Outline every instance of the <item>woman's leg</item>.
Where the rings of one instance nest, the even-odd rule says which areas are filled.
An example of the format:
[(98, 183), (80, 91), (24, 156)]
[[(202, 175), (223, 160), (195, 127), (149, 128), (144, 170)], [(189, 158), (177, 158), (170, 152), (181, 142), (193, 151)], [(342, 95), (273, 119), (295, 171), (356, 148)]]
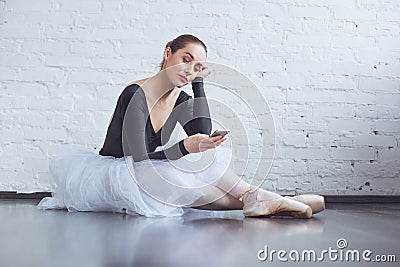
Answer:
[[(215, 186), (209, 186), (208, 188), (202, 189), (206, 196), (202, 197), (193, 204), (191, 206), (192, 208), (206, 210), (243, 210), (243, 202), (234, 197), (221, 189)], [(209, 203), (204, 205), (196, 206), (201, 203)]]
[[(215, 209), (220, 210), (239, 209), (243, 209), (243, 202), (239, 200), (241, 193), (250, 188), (250, 184), (242, 181), (240, 177), (235, 174), (232, 169), (228, 169), (215, 186), (204, 187), (204, 192), (206, 196), (201, 198), (192, 205), (193, 208), (202, 209)], [(258, 199), (269, 200), (275, 199), (281, 197), (279, 194), (264, 190), (259, 188), (257, 197)], [(210, 203), (208, 204), (199, 206), (195, 206), (199, 203)]]
[[(248, 183), (242, 180), (241, 179), (238, 175), (236, 175), (232, 169), (228, 168), (224, 175), (221, 178), (216, 185), (219, 188), (227, 192), (231, 195), (237, 199), (239, 199), (241, 195), (244, 191), (249, 189), (251, 185)], [(265, 190), (260, 188), (258, 191), (258, 199), (269, 200), (275, 199), (281, 197), (279, 194)]]

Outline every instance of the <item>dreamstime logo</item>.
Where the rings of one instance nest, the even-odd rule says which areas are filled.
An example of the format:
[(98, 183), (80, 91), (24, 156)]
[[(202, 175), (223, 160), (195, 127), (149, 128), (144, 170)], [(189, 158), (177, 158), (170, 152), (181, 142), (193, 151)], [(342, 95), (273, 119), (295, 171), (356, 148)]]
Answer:
[(347, 247), (348, 246), (347, 241), (347, 240), (343, 238), (339, 238), (336, 243), (336, 244), (339, 249), (343, 249)]
[(290, 261), (297, 262), (321, 262), (327, 260), (345, 262), (359, 262), (362, 260), (366, 262), (396, 262), (396, 255), (392, 254), (379, 254), (373, 255), (372, 251), (368, 249), (362, 251), (355, 249), (345, 249), (349, 246), (347, 240), (343, 238), (339, 238), (336, 242), (337, 249), (331, 248), (321, 250), (319, 253), (312, 249), (308, 249), (300, 251), (295, 249), (288, 251), (282, 249), (280, 250), (269, 249), (267, 245), (262, 249), (257, 252), (257, 258), (261, 261), (268, 261), (272, 262), (276, 260), (284, 262)]
[[(122, 144), (126, 161), (133, 179), (147, 194), (163, 203), (174, 206), (190, 206), (196, 196), (207, 194), (208, 187), (214, 187), (220, 177), (230, 168), (242, 179), (246, 179), (252, 186), (258, 187), (264, 182), (271, 167), (275, 151), (275, 127), (270, 108), (261, 90), (248, 78), (237, 70), (228, 66), (212, 62), (204, 62), (212, 73), (203, 80), (206, 97), (198, 96), (192, 90), (192, 85), (183, 86), (181, 90), (187, 89), (189, 95), (193, 93), (193, 98), (186, 101), (176, 106), (162, 127), (161, 133), (156, 137), (161, 139), (162, 146), (156, 147), (162, 149), (167, 158), (176, 158), (172, 160), (147, 160), (146, 155), (148, 151), (145, 134), (149, 129), (150, 116), (143, 119), (138, 113), (148, 110), (150, 115), (152, 107), (147, 106), (144, 92), (157, 89), (166, 83), (161, 82), (165, 77), (179, 87), (181, 79), (179, 75), (188, 65), (180, 64), (167, 68), (145, 82), (133, 95), (126, 110), (123, 123)], [(204, 117), (204, 101), (207, 101), (212, 121), (213, 129), (225, 129), (230, 130), (227, 140), (221, 146), (196, 153), (191, 153), (182, 157), (175, 157), (180, 152), (176, 145), (181, 140), (187, 137), (187, 131), (191, 127), (183, 127), (189, 122)], [(209, 196), (196, 202), (196, 206), (205, 205), (215, 201), (224, 195), (214, 195), (212, 200)]]

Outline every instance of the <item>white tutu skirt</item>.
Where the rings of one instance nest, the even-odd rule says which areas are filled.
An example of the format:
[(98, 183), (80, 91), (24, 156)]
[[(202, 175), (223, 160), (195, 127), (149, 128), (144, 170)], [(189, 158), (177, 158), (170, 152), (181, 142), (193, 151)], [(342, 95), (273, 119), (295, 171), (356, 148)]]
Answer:
[(233, 150), (219, 146), (200, 153), (192, 153), (175, 160), (155, 160), (151, 159), (138, 162), (133, 162), (132, 157), (118, 158), (110, 156), (102, 156), (88, 151), (74, 150), (55, 157), (50, 160), (49, 168), (52, 179), (52, 197), (45, 197), (38, 204), (37, 209), (68, 209), (68, 211), (109, 211), (150, 217), (161, 216), (181, 216), (197, 200), (205, 195), (204, 190), (206, 186), (215, 186), (221, 177), (229, 167)]

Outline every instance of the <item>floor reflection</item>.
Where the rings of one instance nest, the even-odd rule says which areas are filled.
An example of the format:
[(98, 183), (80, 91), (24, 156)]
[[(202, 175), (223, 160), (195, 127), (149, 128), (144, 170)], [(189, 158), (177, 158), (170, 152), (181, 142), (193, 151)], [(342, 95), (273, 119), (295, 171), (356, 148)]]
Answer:
[[(0, 234), (2, 238), (0, 242), (0, 266), (100, 266), (221, 266), (264, 266), (269, 262), (260, 262), (257, 258), (257, 252), (267, 246), (271, 249), (311, 249), (320, 250), (335, 247), (338, 238), (346, 238), (350, 248), (364, 249), (368, 248), (381, 253), (399, 253), (398, 244), (400, 229), (398, 222), (400, 215), (399, 205), (335, 205), (309, 219), (301, 219), (277, 217), (267, 218), (244, 218), (241, 211), (209, 211), (188, 209), (182, 217), (152, 218), (105, 212), (69, 212), (65, 210), (51, 210), (41, 211), (36, 209), (33, 203), (9, 201), (0, 201)], [(392, 266), (389, 262), (384, 266)]]

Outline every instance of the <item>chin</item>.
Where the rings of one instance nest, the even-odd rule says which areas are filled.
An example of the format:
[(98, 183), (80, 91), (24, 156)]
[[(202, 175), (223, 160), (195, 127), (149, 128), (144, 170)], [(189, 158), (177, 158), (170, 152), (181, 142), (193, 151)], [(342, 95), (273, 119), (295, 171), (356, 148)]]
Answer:
[(188, 84), (190, 82), (183, 83), (180, 79), (178, 80), (177, 81), (175, 84), (176, 87), (180, 88)]
[(185, 82), (187, 83), (181, 83), (176, 86), (179, 88), (180, 88), (188, 84), (190, 82)]

